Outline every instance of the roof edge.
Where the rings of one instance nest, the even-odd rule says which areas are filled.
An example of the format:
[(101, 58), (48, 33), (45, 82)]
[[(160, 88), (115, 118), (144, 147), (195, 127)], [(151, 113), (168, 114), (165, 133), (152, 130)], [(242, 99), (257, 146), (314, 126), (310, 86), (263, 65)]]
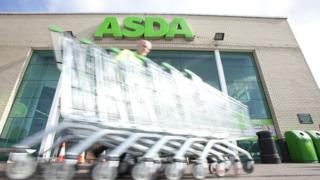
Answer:
[(37, 12), (0, 12), (0, 15), (110, 15), (108, 14), (117, 15), (174, 15), (193, 16), (206, 16), (225, 17), (229, 17), (248, 18), (252, 18), (271, 19), (288, 19), (287, 17), (279, 16), (260, 16), (242, 15), (227, 15), (207, 14), (198, 14), (178, 13), (146, 13), (148, 12), (140, 13), (129, 13), (109, 12), (82, 12), (84, 13), (78, 12), (67, 13), (63, 12), (59, 13)]

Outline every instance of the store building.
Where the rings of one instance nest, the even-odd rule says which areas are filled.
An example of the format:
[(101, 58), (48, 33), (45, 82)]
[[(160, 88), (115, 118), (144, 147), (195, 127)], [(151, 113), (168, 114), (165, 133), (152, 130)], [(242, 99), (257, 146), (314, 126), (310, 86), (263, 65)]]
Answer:
[[(305, 130), (310, 129), (320, 130), (320, 92), (294, 36), (286, 18), (200, 15), (139, 14), (77, 14), (0, 14), (0, 75), (1, 79), (0, 88), (0, 116), (1, 147), (7, 146), (45, 128), (60, 73), (56, 66), (52, 49), (52, 43), (48, 26), (56, 25), (67, 31), (72, 31), (75, 36), (88, 38), (100, 46), (106, 48), (114, 47), (134, 49), (138, 39), (142, 39), (143, 34), (148, 38), (152, 38), (153, 50), (149, 57), (157, 62), (165, 61), (180, 69), (189, 69), (202, 77), (205, 82), (239, 100), (248, 106), (255, 131), (267, 129), (273, 131), (275, 135), (281, 138), (285, 131), (295, 129)], [(147, 25), (155, 31), (163, 29), (163, 22), (166, 27), (162, 33), (147, 35)], [(107, 28), (107, 32), (96, 33), (101, 26)], [(147, 18), (159, 21), (153, 24), (147, 23)], [(112, 22), (105, 22), (109, 17), (113, 18)], [(122, 21), (125, 19), (131, 19), (131, 23)], [(122, 35), (110, 31), (121, 31)], [(113, 37), (103, 37), (113, 33)], [(124, 35), (123, 31), (131, 31)], [(142, 28), (140, 33), (136, 28)], [(173, 27), (173, 33), (169, 33)], [(137, 34), (131, 34), (134, 30)], [(136, 22), (144, 22), (140, 24)]]

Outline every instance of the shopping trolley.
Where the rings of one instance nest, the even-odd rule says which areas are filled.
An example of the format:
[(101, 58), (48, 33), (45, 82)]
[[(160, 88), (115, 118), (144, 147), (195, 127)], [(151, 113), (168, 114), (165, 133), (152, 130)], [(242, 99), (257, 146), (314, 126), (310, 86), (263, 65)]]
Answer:
[[(119, 51), (105, 50), (93, 44), (83, 44), (70, 34), (54, 31), (54, 43), (57, 65), (62, 70), (46, 129), (27, 138), (13, 147), (26, 151), (22, 153), (11, 153), (7, 165), (7, 174), (10, 179), (22, 179), (30, 177), (35, 171), (38, 163), (45, 163), (44, 178), (49, 179), (71, 179), (76, 171), (77, 157), (95, 144), (101, 144), (106, 147), (106, 151), (100, 155), (91, 171), (93, 179), (101, 179), (110, 180), (116, 178), (119, 171), (123, 172), (127, 171), (128, 164), (133, 165), (131, 173), (133, 179), (140, 180), (146, 180), (154, 178), (156, 174), (163, 174), (170, 180), (181, 179), (187, 167), (192, 167), (192, 174), (197, 179), (203, 179), (211, 173), (217, 176), (224, 176), (227, 170), (233, 167), (235, 174), (239, 174), (242, 169), (248, 173), (253, 172), (254, 162), (250, 154), (236, 145), (232, 141), (242, 139), (250, 134), (251, 125), (247, 107), (236, 100), (203, 82), (200, 77), (188, 70), (181, 72), (168, 64), (159, 65), (128, 50)], [(64, 162), (54, 163), (58, 147), (64, 142), (71, 142), (72, 146), (67, 150)], [(42, 142), (37, 161), (29, 155), (35, 152), (33, 148)], [(239, 158), (242, 154), (245, 160), (242, 164)], [(126, 54), (119, 57), (120, 53)]]

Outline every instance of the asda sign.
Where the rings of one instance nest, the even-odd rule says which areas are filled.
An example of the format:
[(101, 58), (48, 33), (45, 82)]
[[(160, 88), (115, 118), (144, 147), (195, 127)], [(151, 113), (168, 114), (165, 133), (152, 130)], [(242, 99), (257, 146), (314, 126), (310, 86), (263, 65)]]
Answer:
[(151, 39), (159, 39), (163, 38), (168, 39), (172, 39), (176, 37), (182, 37), (189, 41), (194, 39), (194, 34), (189, 26), (183, 18), (175, 17), (170, 22), (160, 17), (151, 17), (149, 16), (144, 18), (138, 17), (128, 17), (123, 20), (122, 24), (119, 24), (117, 17), (113, 16), (107, 16), (104, 20), (100, 25), (94, 34), (95, 39), (101, 39), (104, 37), (113, 37), (117, 39), (125, 38), (134, 39), (140, 38)]

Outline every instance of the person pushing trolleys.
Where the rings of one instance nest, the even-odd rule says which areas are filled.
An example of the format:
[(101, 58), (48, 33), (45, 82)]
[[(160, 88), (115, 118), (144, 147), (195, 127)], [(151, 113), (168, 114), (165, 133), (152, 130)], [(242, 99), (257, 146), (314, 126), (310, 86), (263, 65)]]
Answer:
[[(132, 61), (142, 66), (146, 66), (146, 61), (150, 60), (146, 57), (150, 52), (152, 48), (152, 44), (150, 41), (146, 40), (139, 40), (137, 43), (137, 47), (135, 52), (131, 51), (132, 50), (125, 49), (121, 50), (113, 47), (113, 51), (116, 53), (115, 58), (116, 59), (120, 61), (123, 60), (128, 61)], [(131, 171), (134, 164), (136, 160), (131, 156), (129, 156), (131, 155), (126, 153), (122, 155), (121, 160), (122, 158), (119, 168), (119, 174), (127, 174)], [(100, 154), (105, 152), (107, 149), (107, 147), (102, 145), (94, 145), (91, 150), (88, 151), (87, 159), (93, 160), (97, 159), (100, 155)]]

